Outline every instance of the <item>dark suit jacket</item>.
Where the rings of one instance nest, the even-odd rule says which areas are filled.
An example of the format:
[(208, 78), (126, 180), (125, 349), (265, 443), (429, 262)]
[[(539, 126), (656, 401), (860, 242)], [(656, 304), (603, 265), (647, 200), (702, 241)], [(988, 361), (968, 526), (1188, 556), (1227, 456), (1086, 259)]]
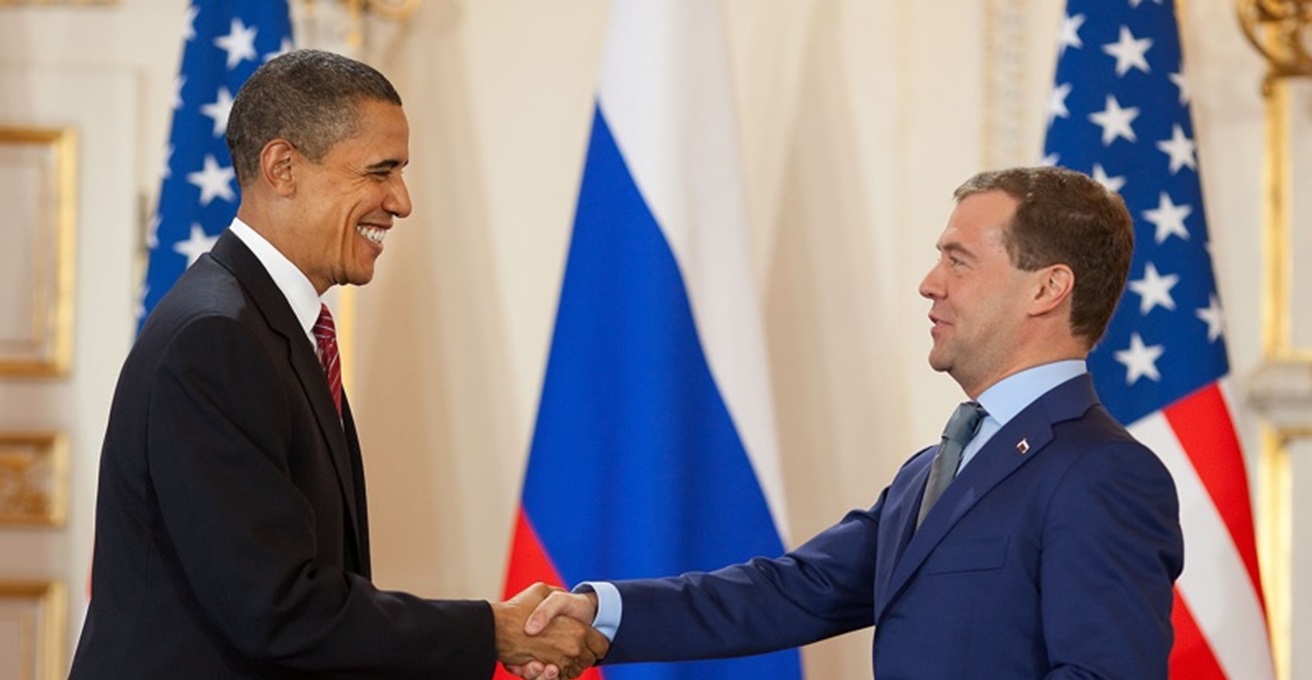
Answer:
[(258, 260), (235, 235), (228, 232), (184, 274), (151, 315), (122, 369), (102, 450), (90, 608), (72, 667), (71, 678), (170, 678), (406, 677), (489, 678), (495, 663), (494, 619), (486, 602), (434, 601), (377, 589), (371, 584), (363, 471), (354, 423), (346, 400), (340, 421), (312, 346), (286, 300)]
[(606, 661), (610, 663), (742, 655), (800, 645), (874, 624), (873, 663), (878, 680), (981, 678), (1123, 678), (1129, 680), (1165, 678), (1172, 637), (1170, 618), (1174, 581), (1182, 569), (1183, 551), (1174, 481), (1153, 453), (1134, 440), (1099, 404), (1087, 374), (1052, 389), (997, 432), (950, 485), (917, 532), (914, 526), (935, 446), (922, 451), (908, 461), (870, 510), (855, 512), (788, 555), (675, 578), (617, 582), (623, 601), (623, 619)]

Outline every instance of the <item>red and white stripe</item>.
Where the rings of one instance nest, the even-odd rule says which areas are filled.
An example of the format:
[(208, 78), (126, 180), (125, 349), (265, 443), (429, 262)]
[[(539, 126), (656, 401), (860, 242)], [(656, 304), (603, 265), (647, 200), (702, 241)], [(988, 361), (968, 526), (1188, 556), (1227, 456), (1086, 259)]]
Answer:
[(1258, 568), (1251, 503), (1245, 465), (1224, 390), (1213, 384), (1129, 426), (1130, 433), (1158, 454), (1173, 476), (1179, 493), (1185, 549), (1185, 568), (1176, 586), (1175, 627), (1176, 641), (1171, 660), (1171, 677), (1188, 679), (1223, 678), (1261, 680), (1275, 677)]

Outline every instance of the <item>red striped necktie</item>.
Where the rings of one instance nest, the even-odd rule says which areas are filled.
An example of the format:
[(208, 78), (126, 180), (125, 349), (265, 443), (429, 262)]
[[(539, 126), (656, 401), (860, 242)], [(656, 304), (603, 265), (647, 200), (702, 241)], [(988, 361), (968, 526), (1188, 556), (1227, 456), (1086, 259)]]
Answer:
[(342, 389), (340, 360), (336, 336), (335, 325), (329, 308), (321, 303), (321, 311), (313, 329), (313, 334), (316, 340), (318, 358), (325, 373), (339, 418), (342, 414)]

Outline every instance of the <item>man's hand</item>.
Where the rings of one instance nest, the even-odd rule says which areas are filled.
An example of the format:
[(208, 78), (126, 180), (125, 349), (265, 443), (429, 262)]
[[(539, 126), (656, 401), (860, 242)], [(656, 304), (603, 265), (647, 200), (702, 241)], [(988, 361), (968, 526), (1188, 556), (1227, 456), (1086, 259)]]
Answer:
[(597, 595), (593, 592), (573, 593), (562, 590), (554, 590), (540, 603), (529, 617), (525, 625), (525, 632), (530, 635), (536, 635), (544, 629), (556, 618), (562, 616), (568, 617), (589, 625), (595, 620), (598, 607)]
[[(540, 603), (528, 618), (523, 631), (530, 636), (536, 636), (549, 627), (560, 617), (565, 617), (590, 626), (596, 616), (598, 604), (596, 594), (591, 592), (583, 593), (571, 593), (558, 589), (553, 589), (549, 595)], [(560, 669), (553, 665), (536, 660), (523, 665), (507, 664), (507, 670), (527, 680), (554, 680), (559, 677)], [(598, 659), (605, 655), (603, 651)]]
[(562, 608), (560, 604), (552, 604), (532, 627), (532, 633), (528, 633), (530, 614), (536, 615), (543, 604), (550, 601), (549, 595), (570, 595), (562, 591), (537, 582), (506, 602), (492, 604), (495, 622), (497, 651), (500, 661), (512, 671), (525, 677), (548, 679), (562, 677), (570, 679), (577, 677), (608, 652), (609, 642), (590, 625), (595, 613), (595, 604), (591, 605), (593, 613), (584, 622), (568, 616), (553, 619), (548, 614)]

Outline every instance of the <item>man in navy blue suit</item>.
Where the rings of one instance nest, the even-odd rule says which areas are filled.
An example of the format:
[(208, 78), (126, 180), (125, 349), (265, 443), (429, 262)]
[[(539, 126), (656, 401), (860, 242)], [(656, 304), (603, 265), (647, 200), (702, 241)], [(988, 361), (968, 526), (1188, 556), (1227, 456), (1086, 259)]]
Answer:
[[(968, 397), (965, 429), (963, 445), (933, 445), (910, 457), (871, 509), (850, 512), (842, 521), (786, 555), (672, 578), (590, 583), (550, 595), (525, 624), (531, 634), (560, 614), (593, 623), (613, 641), (605, 664), (747, 655), (796, 646), (874, 625), (873, 664), (879, 680), (970, 678), (1166, 678), (1172, 639), (1173, 584), (1183, 568), (1183, 549), (1175, 487), (1167, 469), (1100, 406), (1084, 358), (1104, 332), (1125, 284), (1133, 248), (1133, 224), (1121, 198), (1081, 173), (1043, 166), (980, 173), (956, 189), (956, 206), (936, 246), (940, 255), (918, 289), (931, 303), (931, 366), (952, 376)], [(512, 669), (529, 678), (554, 678), (556, 668), (536, 662)]]

